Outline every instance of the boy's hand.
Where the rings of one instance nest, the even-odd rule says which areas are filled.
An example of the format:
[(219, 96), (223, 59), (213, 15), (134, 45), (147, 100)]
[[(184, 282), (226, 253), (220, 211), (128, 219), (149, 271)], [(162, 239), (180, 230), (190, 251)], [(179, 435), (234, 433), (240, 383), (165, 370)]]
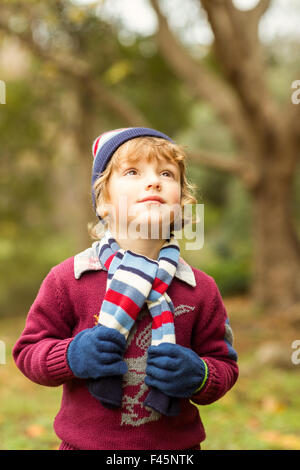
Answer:
[(76, 377), (83, 378), (91, 378), (95, 379), (101, 377), (118, 375), (122, 375), (126, 373), (128, 369), (126, 364), (122, 358), (126, 345), (125, 337), (121, 333), (114, 329), (98, 325), (94, 327), (86, 329), (77, 334), (70, 343), (67, 352), (67, 358), (69, 366)]
[(191, 349), (176, 344), (168, 343), (162, 343), (157, 346), (151, 346), (148, 350), (148, 356), (145, 383), (149, 386), (154, 387), (162, 391), (168, 396), (189, 398), (205, 383), (207, 376), (207, 367), (203, 360)]

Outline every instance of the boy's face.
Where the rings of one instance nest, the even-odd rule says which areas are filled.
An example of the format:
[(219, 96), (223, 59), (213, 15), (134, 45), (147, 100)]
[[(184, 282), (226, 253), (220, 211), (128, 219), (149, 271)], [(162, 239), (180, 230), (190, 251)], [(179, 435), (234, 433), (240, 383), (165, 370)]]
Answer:
[[(131, 231), (138, 227), (148, 228), (144, 233), (150, 234), (142, 238), (158, 238), (158, 236), (151, 236), (153, 234), (152, 227), (159, 227), (159, 230), (165, 230), (169, 229), (170, 224), (180, 212), (181, 189), (180, 176), (180, 170), (177, 164), (162, 157), (158, 160), (154, 159), (149, 161), (144, 157), (140, 157), (137, 161), (133, 162), (128, 159), (123, 159), (118, 168), (113, 170), (108, 182), (108, 190), (109, 198), (107, 207), (117, 230), (130, 230), (129, 237), (136, 238)], [(153, 196), (161, 198), (161, 202), (152, 200), (142, 202), (142, 200)]]

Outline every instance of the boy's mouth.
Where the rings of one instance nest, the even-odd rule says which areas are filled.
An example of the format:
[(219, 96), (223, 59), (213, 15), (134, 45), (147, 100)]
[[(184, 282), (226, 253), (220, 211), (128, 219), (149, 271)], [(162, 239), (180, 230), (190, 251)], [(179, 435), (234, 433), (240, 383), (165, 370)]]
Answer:
[(145, 198), (137, 202), (140, 202), (138, 203), (145, 202), (149, 202), (162, 204), (165, 203), (164, 199), (159, 196), (149, 196)]

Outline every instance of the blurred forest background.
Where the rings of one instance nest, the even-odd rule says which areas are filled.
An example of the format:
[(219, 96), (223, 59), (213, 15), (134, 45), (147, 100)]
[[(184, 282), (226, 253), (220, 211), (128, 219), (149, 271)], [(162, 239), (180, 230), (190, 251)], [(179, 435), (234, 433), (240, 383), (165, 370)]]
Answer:
[(0, 340), (6, 345), (6, 360), (0, 366), (0, 449), (24, 449), (57, 448), (58, 442), (51, 425), (59, 406), (61, 390), (43, 388), (29, 382), (16, 368), (11, 358), (11, 348), (23, 329), (26, 315), (43, 279), (53, 266), (91, 245), (86, 224), (97, 221), (92, 208), (90, 185), (92, 162), (91, 146), (95, 137), (109, 129), (133, 126), (147, 126), (161, 130), (186, 147), (188, 156), (188, 177), (198, 188), (198, 203), (204, 203), (205, 240), (203, 250), (184, 251), (184, 240), (179, 240), (184, 258), (194, 266), (213, 276), (220, 288), (235, 334), (235, 345), (239, 354), (241, 375), (233, 390), (217, 403), (200, 409), (208, 435), (203, 447), (209, 449), (300, 448), (299, 401), (299, 366), (291, 361), (292, 342), (299, 338), (300, 312), (300, 106), (292, 102), (293, 82), (300, 79), (299, 34), (300, 6), (298, 1), (266, 0), (255, 1), (205, 0), (169, 1), (143, 0), (145, 19), (129, 0), (88, 2), (70, 0), (45, 2), (1, 1), (0, 12), (0, 78), (6, 85), (5, 103), (0, 104), (1, 167), (0, 222)]

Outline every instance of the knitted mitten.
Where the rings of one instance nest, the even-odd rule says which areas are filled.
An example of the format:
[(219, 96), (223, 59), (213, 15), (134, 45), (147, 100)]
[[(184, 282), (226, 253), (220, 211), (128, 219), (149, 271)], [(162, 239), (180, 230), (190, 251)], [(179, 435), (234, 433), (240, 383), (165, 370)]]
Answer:
[(122, 401), (122, 383), (123, 379), (122, 375), (115, 375), (117, 376), (103, 377), (102, 376), (101, 380), (97, 379), (88, 379), (87, 384), (89, 391), (94, 398), (98, 399), (105, 408), (111, 409), (120, 408)]
[(177, 344), (167, 343), (162, 343), (157, 346), (151, 346), (148, 350), (148, 354), (145, 383), (149, 386), (156, 388), (171, 397), (185, 398), (189, 398), (195, 393), (199, 391), (205, 384), (207, 379), (208, 373), (207, 365), (195, 352), (190, 349)]
[[(122, 357), (125, 351), (126, 343), (124, 336), (120, 334), (117, 330), (98, 325), (82, 331), (76, 335), (69, 345), (67, 352), (67, 358), (69, 366), (76, 377), (88, 379), (87, 385), (92, 395), (101, 401), (104, 406), (111, 407), (118, 407), (121, 403), (121, 393), (122, 387), (118, 385), (122, 383), (122, 375), (127, 372), (127, 366)], [(101, 377), (101, 381), (96, 380)]]
[(180, 412), (180, 403), (178, 399), (174, 397), (171, 397), (167, 395), (160, 390), (154, 387), (150, 387), (149, 392), (144, 402), (144, 405), (149, 407), (153, 409), (166, 416), (177, 416)]

